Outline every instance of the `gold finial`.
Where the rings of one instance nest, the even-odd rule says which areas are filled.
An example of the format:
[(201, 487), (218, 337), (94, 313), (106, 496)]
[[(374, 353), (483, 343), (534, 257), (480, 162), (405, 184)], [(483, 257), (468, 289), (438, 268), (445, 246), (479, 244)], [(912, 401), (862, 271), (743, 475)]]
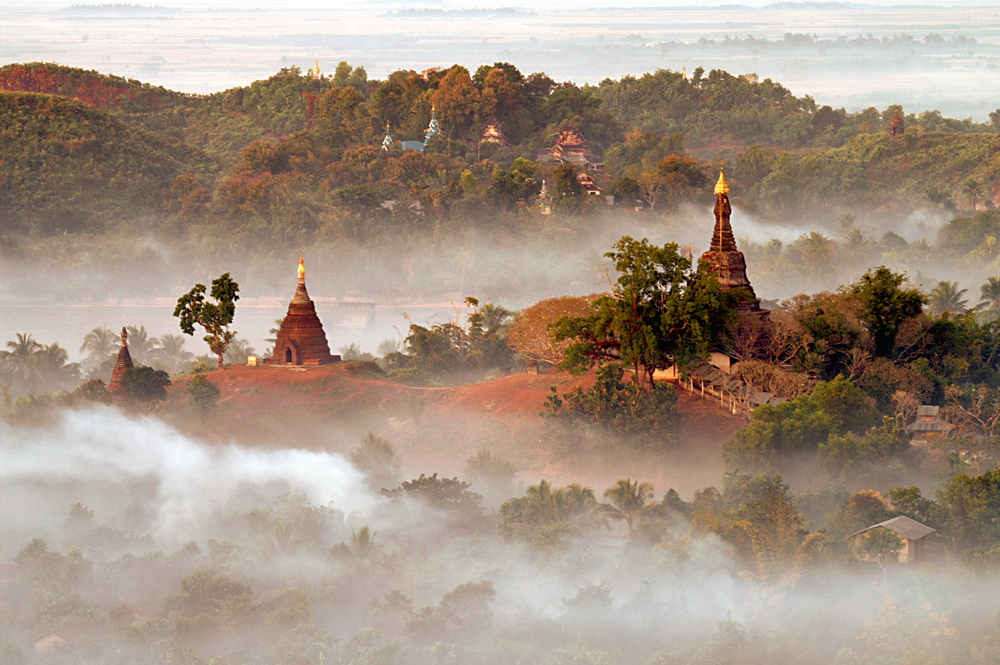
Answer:
[(718, 181), (715, 187), (715, 194), (729, 194), (729, 187), (724, 177), (723, 168), (720, 167), (720, 173)]
[(302, 256), (300, 253), (300, 257), (298, 269), (298, 275), (300, 279), (303, 279), (305, 274), (304, 261)]
[(319, 74), (320, 70), (318, 62), (318, 57), (315, 61), (315, 72)]
[(127, 346), (127, 341), (128, 335), (126, 327), (123, 326), (120, 337), (122, 342), (123, 346)]

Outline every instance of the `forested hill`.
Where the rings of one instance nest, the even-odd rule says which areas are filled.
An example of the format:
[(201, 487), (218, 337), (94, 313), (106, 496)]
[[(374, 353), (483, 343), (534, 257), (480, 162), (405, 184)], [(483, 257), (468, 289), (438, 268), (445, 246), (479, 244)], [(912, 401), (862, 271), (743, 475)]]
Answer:
[[(838, 207), (864, 205), (906, 214), (922, 206), (992, 205), (998, 197), (1000, 110), (989, 124), (943, 118), (937, 112), (905, 115), (906, 134), (890, 138), (885, 131), (899, 106), (848, 113), (796, 95), (773, 80), (698, 69), (689, 76), (668, 70), (586, 86), (556, 82), (541, 72), (525, 75), (510, 63), (393, 73), (383, 81), (370, 80), (363, 68), (341, 63), (332, 75), (319, 79), (286, 68), (268, 79), (207, 96), (186, 95), (128, 79), (44, 63), (0, 67), (0, 107), (3, 113), (0, 186), (9, 238), (29, 242), (56, 232), (96, 231), (141, 217), (151, 229), (239, 237), (247, 246), (302, 245), (316, 236), (363, 241), (407, 228), (477, 223), (498, 217), (514, 220), (537, 213), (536, 199), (545, 179), (554, 215), (577, 216), (606, 210), (604, 197), (587, 197), (572, 167), (537, 160), (566, 124), (577, 127), (604, 168), (593, 175), (597, 187), (631, 211), (638, 200), (645, 215), (659, 215), (686, 201), (705, 200), (720, 159), (727, 162), (737, 203), (770, 217), (839, 214)], [(400, 140), (422, 140), (434, 108), (441, 131), (421, 153), (399, 151)], [(485, 125), (496, 118), (507, 144), (479, 142)], [(387, 153), (380, 149), (387, 125), (396, 143)], [(408, 204), (389, 208), (382, 202), (401, 200)]]
[(62, 231), (101, 231), (109, 223), (126, 220), (162, 209), (169, 196), (170, 185), (182, 174), (212, 175), (218, 170), (217, 162), (201, 151), (163, 135), (124, 122), (120, 117), (76, 101), (53, 95), (32, 93), (1, 93), (0, 98), (0, 207), (8, 218), (31, 224), (34, 232), (42, 235)]

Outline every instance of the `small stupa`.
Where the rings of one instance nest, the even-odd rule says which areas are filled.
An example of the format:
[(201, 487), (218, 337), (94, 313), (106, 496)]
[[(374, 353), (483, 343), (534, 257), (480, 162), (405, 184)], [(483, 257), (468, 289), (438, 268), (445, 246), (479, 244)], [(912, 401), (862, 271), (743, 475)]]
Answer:
[(904, 134), (905, 126), (903, 117), (900, 114), (899, 110), (897, 109), (889, 123), (888, 128), (888, 134), (891, 136), (901, 136)]
[(436, 105), (432, 105), (432, 116), (428, 127), (425, 131), (425, 145), (432, 138), (440, 135), (440, 128), (437, 120), (436, 119)]
[(393, 146), (394, 142), (390, 134), (390, 126), (387, 121), (386, 128), (386, 133), (382, 143), (382, 150), (387, 151)]
[(729, 188), (721, 168), (720, 175), (715, 188), (716, 200), (714, 211), (716, 221), (713, 236), (709, 250), (701, 258), (709, 263), (723, 290), (742, 289), (749, 294), (749, 299), (743, 302), (739, 308), (741, 320), (760, 319), (767, 316), (767, 311), (760, 308), (760, 303), (746, 274), (746, 262), (743, 253), (738, 250), (730, 222), (732, 209), (728, 198)]
[(127, 344), (127, 331), (124, 326), (121, 331), (121, 345), (108, 387), (108, 391), (120, 391), (122, 387), (120, 383), (122, 376), (127, 369), (134, 367)]
[(314, 366), (335, 363), (341, 360), (340, 355), (332, 355), (321, 323), (316, 313), (315, 306), (306, 289), (304, 261), (300, 255), (298, 270), (298, 285), (279, 330), (275, 343), (273, 355), (262, 362), (271, 365), (309, 365)]

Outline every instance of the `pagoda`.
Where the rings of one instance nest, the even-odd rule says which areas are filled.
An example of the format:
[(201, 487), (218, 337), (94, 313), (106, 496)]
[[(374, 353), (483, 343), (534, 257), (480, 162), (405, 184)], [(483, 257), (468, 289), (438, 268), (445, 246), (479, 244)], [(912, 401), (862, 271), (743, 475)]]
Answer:
[(897, 109), (889, 123), (888, 128), (888, 132), (889, 136), (903, 136), (905, 127), (903, 118), (900, 114), (899, 110)]
[(341, 360), (340, 355), (332, 355), (321, 323), (316, 313), (315, 306), (306, 289), (304, 262), (300, 255), (298, 270), (298, 285), (279, 330), (275, 343), (273, 355), (263, 360), (264, 364), (277, 365), (315, 366), (335, 363)]
[(390, 134), (390, 127), (387, 121), (386, 130), (386, 134), (383, 140), (382, 145), (382, 150), (387, 151), (393, 146), (394, 142)]
[(306, 74), (312, 79), (317, 80), (322, 80), (324, 77), (319, 65), (317, 57), (314, 67), (309, 69)]
[(121, 345), (108, 387), (108, 391), (120, 391), (122, 387), (120, 383), (122, 376), (126, 370), (134, 367), (127, 344), (127, 331), (124, 326), (121, 331)]
[(746, 262), (743, 253), (738, 250), (730, 223), (731, 207), (728, 197), (729, 187), (725, 180), (723, 172), (720, 168), (720, 176), (715, 188), (716, 200), (714, 211), (716, 221), (713, 236), (709, 250), (702, 255), (702, 259), (709, 263), (719, 282), (722, 290), (743, 289), (750, 297), (739, 305), (740, 323), (756, 320), (763, 320), (769, 313), (760, 307), (760, 300), (756, 295), (746, 274)]
[(432, 138), (440, 135), (440, 128), (436, 118), (436, 105), (432, 105), (432, 116), (428, 128), (424, 131), (425, 138), (424, 145)]

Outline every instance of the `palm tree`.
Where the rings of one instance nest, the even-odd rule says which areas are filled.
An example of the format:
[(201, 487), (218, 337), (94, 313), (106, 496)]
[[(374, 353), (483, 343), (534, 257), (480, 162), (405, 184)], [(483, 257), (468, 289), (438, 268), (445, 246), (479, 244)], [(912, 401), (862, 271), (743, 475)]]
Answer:
[(981, 300), (976, 307), (983, 309), (1000, 309), (1000, 275), (989, 277), (986, 283), (981, 286)]
[(268, 332), (273, 336), (264, 340), (264, 341), (272, 346), (276, 343), (277, 335), (279, 334), (281, 326), (283, 322), (283, 318), (279, 318), (274, 320), (274, 327), (270, 328)]
[(184, 349), (186, 338), (182, 335), (167, 334), (159, 338), (159, 345), (151, 354), (154, 360), (164, 364), (170, 373), (175, 373), (181, 370), (182, 367), (194, 361), (194, 354)]
[(487, 303), (479, 310), (483, 317), (483, 324), (484, 330), (499, 332), (503, 330), (507, 327), (508, 323), (513, 317), (514, 313), (504, 307), (490, 303)]
[(965, 311), (967, 301), (961, 297), (967, 290), (958, 288), (958, 282), (941, 281), (937, 287), (930, 294), (930, 306), (932, 311), (935, 315), (940, 316), (947, 312), (950, 313), (960, 313)]
[(31, 393), (43, 385), (45, 378), (40, 370), (39, 364), (35, 355), (43, 347), (30, 334), (16, 333), (15, 339), (7, 343), (8, 350), (0, 352), (0, 379), (16, 394), (21, 395)]
[(74, 388), (80, 379), (80, 368), (78, 363), (68, 363), (68, 353), (56, 343), (41, 346), (33, 355), (33, 359), (43, 380), (44, 389), (49, 392), (55, 392), (61, 390), (68, 390)]
[(276, 343), (277, 337), (280, 331), (281, 326), (283, 322), (283, 318), (274, 319), (274, 327), (270, 328), (268, 333), (272, 336), (264, 340), (269, 346), (267, 347), (262, 355), (265, 357), (269, 357), (272, 355), (274, 346)]
[(983, 194), (984, 186), (982, 182), (974, 177), (970, 177), (963, 183), (963, 193), (970, 199), (972, 206), (972, 211), (975, 212), (977, 208), (977, 199)]
[(851, 228), (844, 238), (843, 246), (849, 253), (854, 254), (859, 252), (867, 247), (869, 243), (862, 230), (858, 228)]
[(381, 552), (382, 546), (375, 543), (375, 538), (378, 532), (372, 530), (366, 525), (361, 527), (356, 531), (352, 527), (351, 532), (350, 548), (351, 552), (363, 562), (370, 562), (372, 558)]
[(1000, 252), (1000, 245), (994, 235), (986, 235), (983, 242), (977, 249), (984, 257), (987, 262), (992, 261)]
[(158, 344), (158, 339), (149, 337), (143, 324), (138, 327), (134, 326), (127, 327), (129, 353), (136, 365), (143, 365)]
[(927, 261), (931, 259), (933, 249), (927, 238), (921, 238), (910, 245), (910, 254), (919, 260)]
[(857, 217), (853, 212), (848, 211), (841, 214), (839, 218), (839, 222), (842, 230), (847, 233), (853, 228)]
[(531, 505), (535, 523), (540, 525), (556, 523), (566, 521), (584, 521), (592, 515), (598, 506), (593, 490), (576, 483), (563, 488), (555, 489), (547, 480), (541, 480), (538, 484), (529, 486), (526, 491), (525, 496)]
[(89, 358), (98, 364), (107, 358), (117, 353), (121, 341), (120, 336), (106, 326), (99, 328), (95, 328), (86, 335), (80, 348), (80, 353), (87, 353)]
[(621, 479), (604, 493), (604, 497), (610, 500), (610, 504), (604, 504), (603, 509), (608, 516), (614, 519), (624, 519), (627, 524), (629, 533), (631, 537), (635, 518), (653, 496), (655, 487), (649, 482), (634, 482), (629, 478)]

